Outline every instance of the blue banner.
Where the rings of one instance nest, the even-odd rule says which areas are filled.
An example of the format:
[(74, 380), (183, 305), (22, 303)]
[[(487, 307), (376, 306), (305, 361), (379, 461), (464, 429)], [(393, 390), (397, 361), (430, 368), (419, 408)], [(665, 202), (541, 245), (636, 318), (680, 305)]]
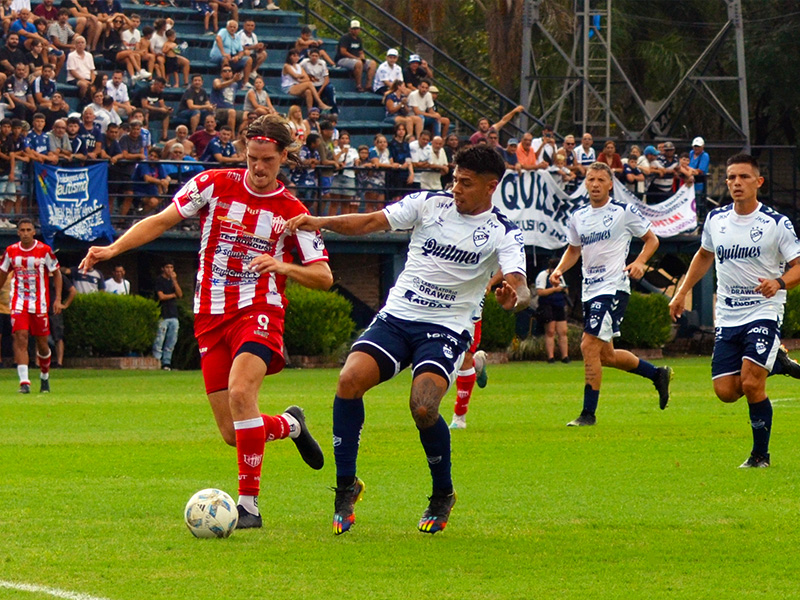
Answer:
[(101, 163), (79, 167), (59, 167), (34, 163), (36, 198), (39, 206), (42, 234), (47, 244), (52, 246), (55, 235), (59, 233), (84, 241), (89, 242), (102, 238), (113, 241), (115, 233), (111, 224), (108, 196), (108, 163)]

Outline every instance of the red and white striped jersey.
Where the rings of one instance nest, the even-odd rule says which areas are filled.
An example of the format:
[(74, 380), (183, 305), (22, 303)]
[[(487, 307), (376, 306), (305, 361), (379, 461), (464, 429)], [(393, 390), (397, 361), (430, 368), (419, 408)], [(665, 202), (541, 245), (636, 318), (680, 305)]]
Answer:
[(281, 185), (273, 192), (266, 194), (255, 193), (246, 184), (246, 169), (220, 169), (206, 171), (190, 179), (173, 198), (173, 202), (183, 218), (199, 215), (201, 220), (201, 234), (200, 257), (193, 311), (197, 314), (226, 314), (248, 306), (263, 304), (283, 308), (286, 304), (284, 294), (286, 276), (270, 273), (258, 274), (246, 268), (255, 257), (267, 253), (279, 261), (292, 262), (291, 252), (295, 249), (304, 265), (329, 260), (320, 232), (297, 231), (293, 236), (285, 231), (285, 222), (296, 215), (308, 213), (307, 208)]
[(49, 297), (49, 273), (56, 271), (60, 266), (50, 246), (37, 240), (33, 247), (26, 249), (21, 247), (19, 242), (8, 247), (4, 253), (0, 269), (12, 276), (11, 307), (11, 312), (26, 312), (45, 315), (48, 311)]

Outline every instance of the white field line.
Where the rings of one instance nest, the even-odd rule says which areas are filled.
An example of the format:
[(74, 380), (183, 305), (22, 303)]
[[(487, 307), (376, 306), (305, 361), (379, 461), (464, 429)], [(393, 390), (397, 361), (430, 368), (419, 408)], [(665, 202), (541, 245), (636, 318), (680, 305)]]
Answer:
[(68, 591), (50, 587), (38, 585), (13, 582), (0, 580), (0, 588), (10, 589), (20, 591), (35, 593), (41, 593), (65, 600), (107, 600), (107, 599), (82, 593)]

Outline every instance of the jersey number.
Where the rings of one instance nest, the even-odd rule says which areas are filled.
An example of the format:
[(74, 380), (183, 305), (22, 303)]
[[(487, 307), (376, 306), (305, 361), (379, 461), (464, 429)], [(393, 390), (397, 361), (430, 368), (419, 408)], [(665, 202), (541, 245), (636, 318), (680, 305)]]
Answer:
[(263, 314), (259, 314), (257, 317), (258, 325), (259, 325), (259, 329), (266, 331), (267, 331), (269, 323), (269, 319), (267, 315)]

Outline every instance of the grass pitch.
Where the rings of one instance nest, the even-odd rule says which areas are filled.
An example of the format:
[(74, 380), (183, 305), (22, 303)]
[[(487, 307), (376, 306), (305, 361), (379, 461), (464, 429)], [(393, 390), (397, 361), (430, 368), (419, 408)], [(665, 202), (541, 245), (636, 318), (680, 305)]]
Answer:
[[(723, 405), (712, 396), (709, 358), (667, 360), (676, 370), (670, 407), (660, 412), (652, 384), (636, 376), (606, 369), (595, 428), (565, 428), (581, 409), (582, 365), (530, 363), (491, 366), (489, 387), (474, 392), (466, 430), (453, 432), (454, 477), (459, 498), (446, 531), (431, 537), (415, 530), (431, 485), (425, 460), (407, 405), (410, 381), (408, 372), (368, 393), (358, 472), (368, 486), (352, 532), (336, 538), (331, 532), (334, 470), (330, 447), (331, 407), (337, 371), (288, 371), (266, 380), (261, 393), (261, 410), (275, 414), (294, 402), (302, 406), (326, 453), (326, 467), (319, 473), (305, 467), (290, 441), (267, 444), (261, 498), (265, 529), (240, 531), (227, 540), (194, 540), (182, 522), (183, 505), (196, 490), (214, 486), (236, 495), (235, 451), (222, 443), (206, 403), (199, 373), (55, 371), (50, 395), (17, 395), (15, 371), (0, 370), (0, 583), (33, 584), (110, 600), (237, 598), (487, 599), (572, 598), (798, 598), (798, 551), (800, 544), (800, 381), (771, 377), (767, 387), (775, 406), (771, 469), (737, 470), (750, 451), (751, 438), (746, 405)], [(0, 600), (52, 598), (48, 595), (0, 587)], [(441, 411), (450, 422), (454, 393), (451, 389)]]

